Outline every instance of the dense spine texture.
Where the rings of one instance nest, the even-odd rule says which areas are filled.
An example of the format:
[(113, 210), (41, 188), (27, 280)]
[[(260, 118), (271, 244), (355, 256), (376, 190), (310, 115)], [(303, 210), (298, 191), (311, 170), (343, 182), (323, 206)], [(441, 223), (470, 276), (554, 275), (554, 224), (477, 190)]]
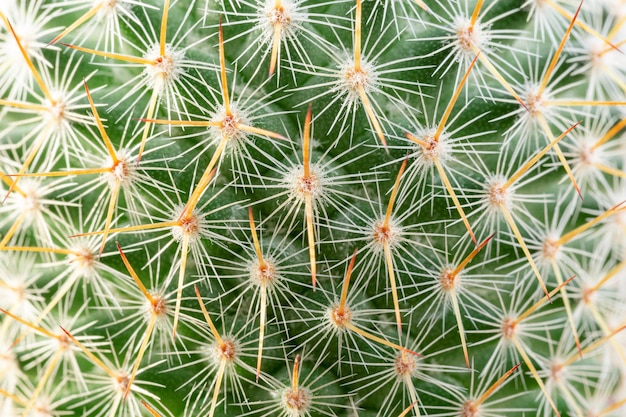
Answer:
[(1, 0), (0, 9), (0, 417), (378, 416), (496, 417), (531, 416), (614, 417), (626, 414), (626, 149), (626, 2), (617, 0)]

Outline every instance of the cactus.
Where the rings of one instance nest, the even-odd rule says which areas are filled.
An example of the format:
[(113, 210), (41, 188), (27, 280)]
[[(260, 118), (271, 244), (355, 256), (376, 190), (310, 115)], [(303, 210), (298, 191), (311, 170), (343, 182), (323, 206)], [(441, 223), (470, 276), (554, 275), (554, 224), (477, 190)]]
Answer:
[(624, 415), (626, 400), (626, 322), (624, 140), (626, 93), (626, 9), (623, 0), (336, 0), (3, 0), (0, 13), (0, 416), (178, 417), (217, 416), (436, 416), (440, 417), (539, 416), (611, 417)]

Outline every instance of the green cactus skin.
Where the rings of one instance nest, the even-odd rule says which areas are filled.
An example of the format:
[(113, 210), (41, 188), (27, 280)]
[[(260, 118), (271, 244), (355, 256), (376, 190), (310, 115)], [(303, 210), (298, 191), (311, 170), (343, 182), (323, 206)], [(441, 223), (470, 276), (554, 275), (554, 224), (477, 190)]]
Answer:
[(365, 0), (13, 0), (0, 3), (0, 403), (1, 417), (377, 416), (488, 417), (538, 416), (615, 417), (626, 411), (626, 349), (625, 206), (626, 5), (623, 0)]

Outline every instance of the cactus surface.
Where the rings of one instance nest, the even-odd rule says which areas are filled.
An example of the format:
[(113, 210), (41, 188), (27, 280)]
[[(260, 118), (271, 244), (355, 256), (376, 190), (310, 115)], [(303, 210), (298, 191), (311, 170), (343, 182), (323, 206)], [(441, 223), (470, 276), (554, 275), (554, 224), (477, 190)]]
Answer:
[(616, 417), (626, 413), (626, 259), (626, 111), (626, 2), (619, 0), (2, 0), (0, 7), (0, 417), (378, 416), (496, 417), (531, 416)]

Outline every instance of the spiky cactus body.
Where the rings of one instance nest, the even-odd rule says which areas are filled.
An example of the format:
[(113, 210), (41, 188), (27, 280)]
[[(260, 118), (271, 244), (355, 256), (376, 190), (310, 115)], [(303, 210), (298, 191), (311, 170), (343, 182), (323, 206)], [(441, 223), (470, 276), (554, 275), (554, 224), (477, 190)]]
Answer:
[(428, 1), (194, 0), (5, 0), (0, 6), (0, 192), (0, 416), (284, 416), (621, 416), (626, 408), (625, 292), (624, 259), (625, 228), (624, 139), (626, 88), (624, 49), (626, 10), (623, 1)]

